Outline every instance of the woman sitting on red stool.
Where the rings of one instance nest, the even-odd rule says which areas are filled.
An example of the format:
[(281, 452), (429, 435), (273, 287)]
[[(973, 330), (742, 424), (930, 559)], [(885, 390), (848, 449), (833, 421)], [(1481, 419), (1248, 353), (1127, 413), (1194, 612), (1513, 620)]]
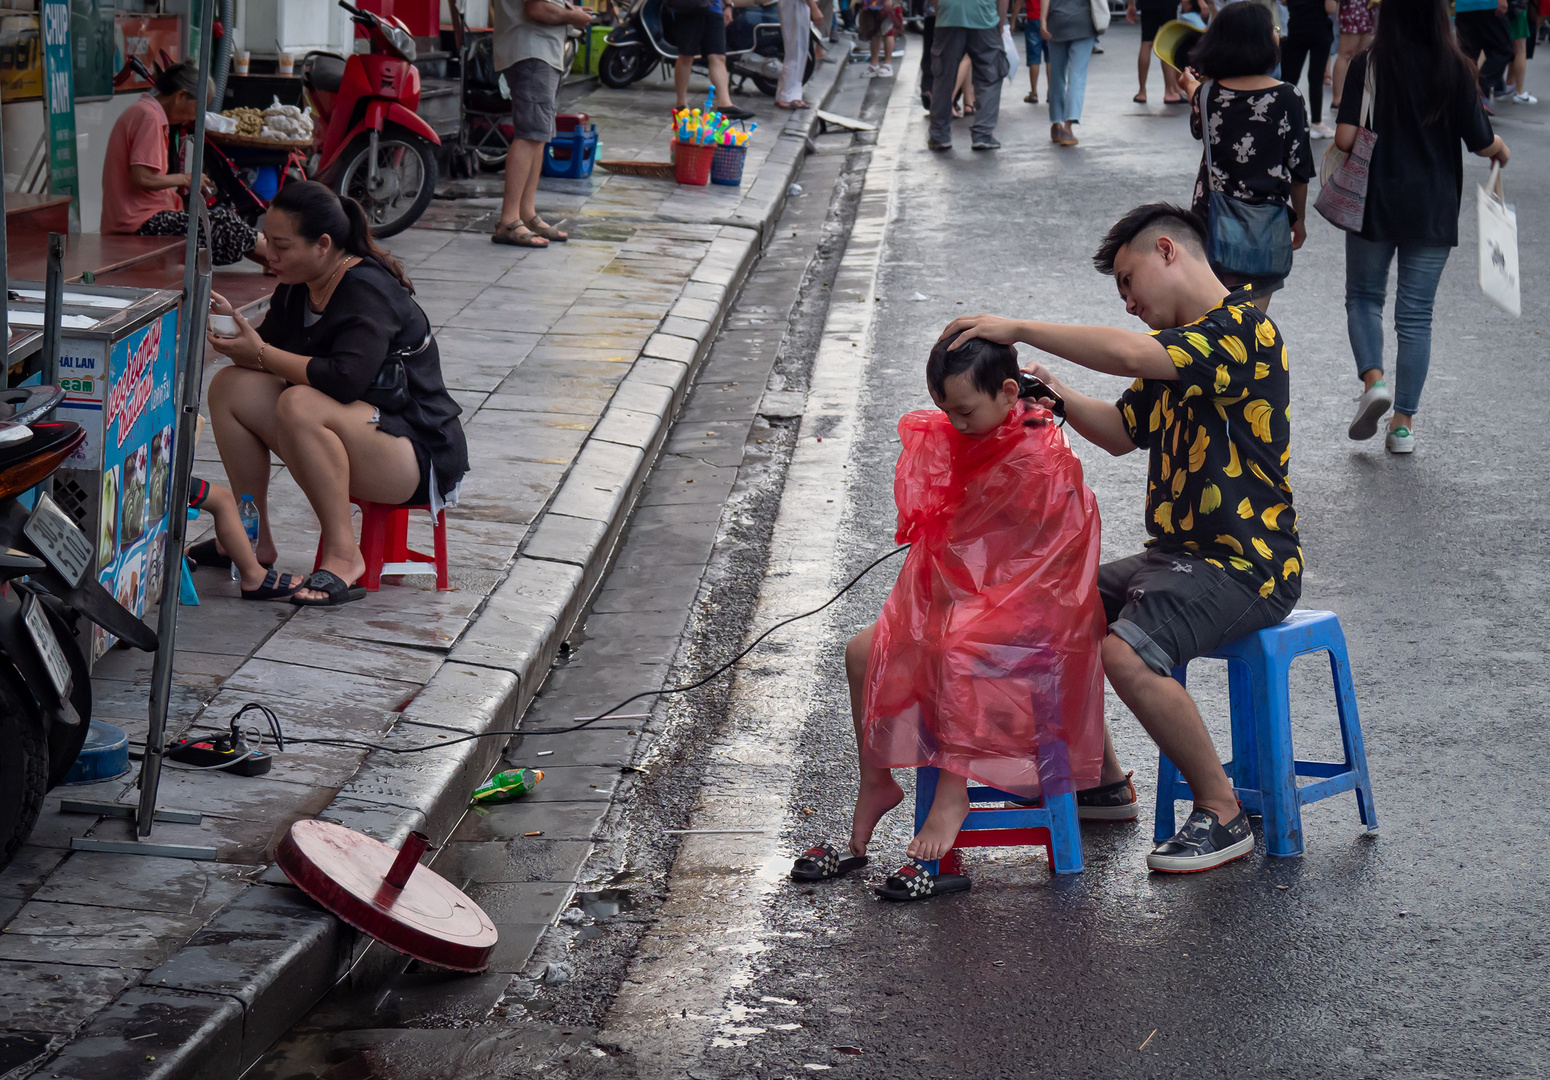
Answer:
[(445, 388), (435, 339), (400, 264), (372, 241), (363, 209), (320, 183), (308, 181), (285, 185), (272, 202), (266, 220), (270, 263), (280, 280), (264, 323), (256, 330), (221, 297), (213, 296), (215, 311), (236, 316), (238, 337), (209, 337), (209, 344), (235, 363), (215, 376), (210, 389), (211, 418), (220, 455), (234, 490), (254, 494), (261, 516), (259, 558), (267, 563), (275, 558), (266, 501), (271, 451), (285, 461), (322, 524), (321, 564), (292, 599), (300, 605), (332, 606), (364, 597), (365, 563), (351, 526), (351, 498), (391, 505), (429, 505), (433, 514), (456, 503), (460, 482), (469, 465), (459, 408)]

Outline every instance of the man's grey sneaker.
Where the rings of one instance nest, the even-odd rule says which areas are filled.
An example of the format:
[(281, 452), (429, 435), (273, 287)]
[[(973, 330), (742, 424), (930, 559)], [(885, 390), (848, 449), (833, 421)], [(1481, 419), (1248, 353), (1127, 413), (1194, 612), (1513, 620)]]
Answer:
[(1387, 434), (1385, 443), (1387, 451), (1394, 454), (1408, 454), (1414, 452), (1416, 440), (1413, 431), (1405, 425), (1391, 429)]
[(1138, 798), (1131, 778), (1133, 774), (1128, 772), (1125, 778), (1117, 783), (1076, 791), (1077, 816), (1081, 820), (1112, 821), (1135, 821), (1138, 816)]
[(993, 150), (1000, 149), (1001, 145), (998, 140), (991, 136), (984, 137), (975, 139), (971, 144), (972, 149), (977, 151), (986, 150)]
[(928, 148), (933, 151), (940, 152), (951, 151), (951, 143), (944, 143), (934, 140), (928, 139)]
[(1147, 859), (1148, 869), (1170, 873), (1192, 873), (1211, 869), (1244, 856), (1253, 850), (1255, 843), (1247, 812), (1242, 810), (1230, 823), (1222, 826), (1215, 813), (1195, 809), (1181, 829), (1169, 840), (1157, 845)]
[(1393, 405), (1393, 395), (1381, 378), (1364, 392), (1360, 397), (1356, 414), (1348, 429), (1349, 438), (1353, 440), (1366, 440), (1372, 438), (1377, 432), (1379, 421)]

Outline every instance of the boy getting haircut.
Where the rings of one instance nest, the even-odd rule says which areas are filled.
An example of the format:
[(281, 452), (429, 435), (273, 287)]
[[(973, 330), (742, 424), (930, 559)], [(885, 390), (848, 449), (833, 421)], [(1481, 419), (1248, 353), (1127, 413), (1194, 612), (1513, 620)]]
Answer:
[(938, 341), (931, 351), (926, 365), (926, 378), (929, 390), (935, 399), (945, 397), (945, 382), (949, 378), (969, 371), (975, 388), (990, 396), (996, 396), (1006, 380), (1018, 381), (1019, 371), (1015, 346), (999, 344), (982, 339), (972, 339), (956, 350), (949, 349), (950, 340), (944, 339)]

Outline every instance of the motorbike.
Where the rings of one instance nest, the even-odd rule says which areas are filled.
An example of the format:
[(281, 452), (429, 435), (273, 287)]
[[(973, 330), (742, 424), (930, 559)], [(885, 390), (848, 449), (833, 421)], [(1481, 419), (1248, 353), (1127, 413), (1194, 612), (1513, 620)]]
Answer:
[(75, 632), (82, 617), (136, 648), (152, 652), (158, 645), (156, 633), (119, 603), (100, 583), (93, 571), (94, 545), (47, 493), (40, 493), (30, 512), (18, 497), (47, 478), (86, 440), (86, 430), (71, 422), (46, 422), (41, 419), (64, 399), (63, 390), (50, 386), (0, 390), (0, 869), (14, 857), (36, 823), (46, 792), (63, 781), (86, 739), (92, 710), (90, 669)]
[[(664, 28), (663, 0), (635, 0), (607, 38), (599, 63), (599, 81), (613, 89), (623, 89), (648, 76), (657, 63), (670, 64), (677, 59), (677, 49), (668, 41)], [(732, 78), (751, 80), (765, 95), (775, 96), (784, 59), (784, 44), (775, 3), (756, 8), (737, 8), (726, 30), (728, 75)], [(810, 78), (816, 61), (816, 50), (826, 43), (817, 29), (811, 28), (803, 80)], [(695, 69), (704, 71), (697, 59)]]

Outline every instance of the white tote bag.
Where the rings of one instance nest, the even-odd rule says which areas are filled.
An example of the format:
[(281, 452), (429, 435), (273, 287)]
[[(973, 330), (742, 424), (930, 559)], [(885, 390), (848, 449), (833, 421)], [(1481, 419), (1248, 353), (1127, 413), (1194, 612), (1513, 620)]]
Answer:
[(1021, 61), (1018, 53), (1009, 27), (1004, 25), (1001, 28), (1001, 44), (1008, 61), (1008, 71), (1006, 77), (1008, 81), (1013, 80), (1016, 72), (1021, 65)]
[(1090, 11), (1095, 33), (1101, 35), (1106, 32), (1110, 24), (1111, 14), (1108, 0), (1090, 0)]
[(1486, 187), (1477, 187), (1478, 204), (1479, 280), (1481, 289), (1488, 298), (1515, 316), (1521, 316), (1521, 306), (1516, 215), (1514, 208), (1505, 202), (1499, 164), (1493, 163)]

